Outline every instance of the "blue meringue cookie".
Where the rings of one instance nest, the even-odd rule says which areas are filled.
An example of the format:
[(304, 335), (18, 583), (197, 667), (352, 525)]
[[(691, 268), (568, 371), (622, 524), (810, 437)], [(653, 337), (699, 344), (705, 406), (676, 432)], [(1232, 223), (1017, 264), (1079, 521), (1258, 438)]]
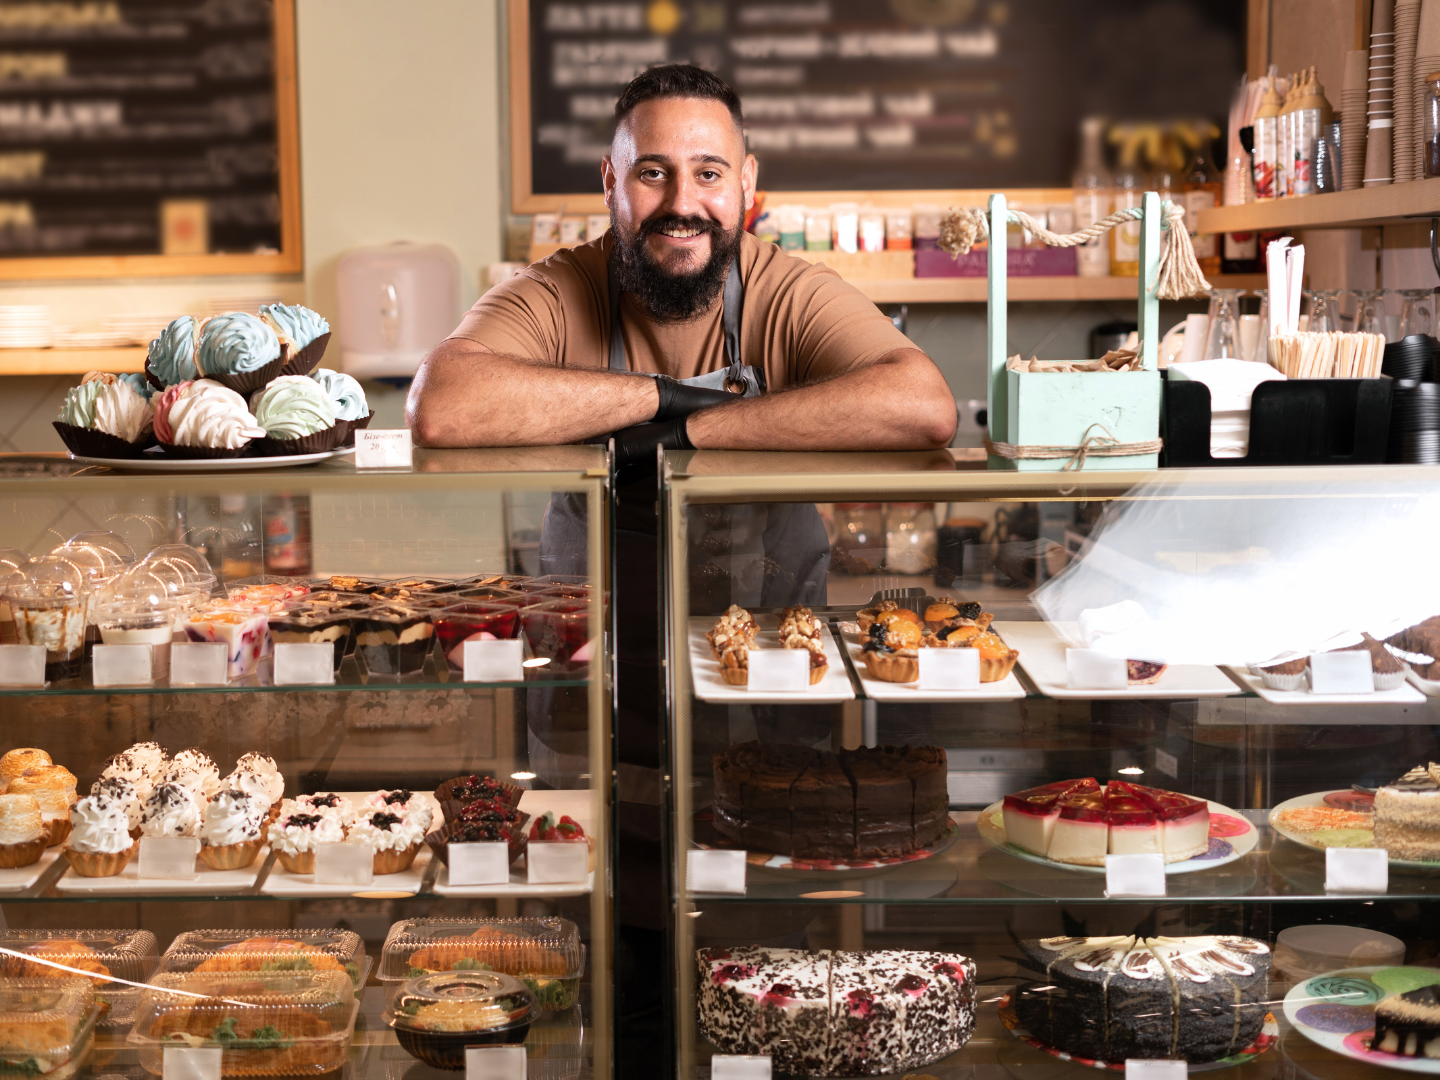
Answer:
[(321, 315), (301, 305), (267, 304), (259, 309), (259, 316), (291, 342), (293, 348), (297, 351), (304, 348), (317, 338), (331, 330), (328, 322)]
[(156, 387), (147, 380), (143, 374), (135, 373), (121, 373), (117, 375), (117, 380), (128, 384), (144, 400), (148, 401), (159, 392)]
[(193, 380), (199, 377), (195, 364), (195, 319), (187, 315), (175, 319), (162, 330), (157, 338), (151, 341), (148, 350), (148, 365), (151, 372), (167, 387), (181, 382)]
[(330, 369), (318, 368), (308, 376), (316, 381), (332, 402), (338, 419), (354, 421), (365, 418), (369, 413), (368, 403), (363, 389), (357, 380), (347, 374)]
[(240, 374), (257, 370), (278, 359), (280, 355), (280, 342), (274, 331), (257, 316), (241, 312), (232, 312), (211, 318), (203, 324), (195, 357), (195, 365), (205, 377), (220, 374)]

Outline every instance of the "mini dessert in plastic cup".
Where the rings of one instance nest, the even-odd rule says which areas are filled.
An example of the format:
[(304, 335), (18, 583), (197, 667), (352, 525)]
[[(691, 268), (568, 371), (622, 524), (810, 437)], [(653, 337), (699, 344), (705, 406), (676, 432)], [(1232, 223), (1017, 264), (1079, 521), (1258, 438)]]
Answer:
[(450, 671), (459, 673), (464, 671), (464, 643), (468, 641), (514, 639), (519, 631), (518, 607), (512, 605), (467, 601), (441, 609), (434, 617), (434, 631)]
[[(3, 593), (4, 584), (12, 575), (29, 562), (29, 554), (17, 548), (0, 548), (0, 593)], [(0, 644), (16, 644), (15, 623), (9, 605), (0, 597)]]
[(408, 1054), (437, 1069), (464, 1070), (466, 1046), (521, 1044), (541, 1010), (532, 992), (517, 978), (496, 972), (470, 971), (429, 974), (403, 983), (393, 994), (384, 1013), (385, 1022), (393, 1029), (401, 1046)]
[(548, 658), (549, 663), (535, 668), (538, 677), (553, 677), (583, 666), (585, 662), (574, 658), (589, 641), (589, 601), (564, 598), (537, 603), (521, 610), (520, 617), (534, 659)]
[(32, 561), (11, 576), (4, 589), (3, 598), (11, 610), (18, 644), (45, 646), (45, 677), (47, 681), (78, 677), (82, 667), (89, 600), (87, 581), (70, 561), (50, 556)]
[(517, 589), (494, 586), (477, 586), (461, 589), (453, 595), (457, 603), (463, 601), (485, 603), (497, 603), (517, 607), (528, 606), (536, 602), (531, 595)]
[(103, 644), (143, 644), (151, 647), (151, 676), (156, 680), (168, 678), (176, 603), (166, 591), (161, 591), (149, 570), (136, 571), (133, 567), (104, 585), (94, 601), (94, 618)]
[(269, 575), (258, 575), (234, 580), (227, 583), (226, 594), (232, 599), (267, 601), (281, 601), (301, 599), (311, 591), (307, 581), (297, 578)]
[(287, 602), (284, 612), (272, 614), (268, 617), (269, 632), (274, 643), (329, 644), (333, 647), (333, 670), (338, 673), (344, 657), (352, 651), (354, 646), (353, 611), (340, 607), (327, 607), (307, 600)]
[(408, 604), (380, 604), (355, 615), (356, 653), (370, 675), (401, 676), (416, 674), (422, 671), (433, 642), (434, 628), (430, 620), (435, 609), (424, 609)]
[(566, 585), (554, 585), (531, 593), (535, 603), (544, 598), (569, 599), (583, 601), (588, 601), (592, 593), (588, 586)]
[(554, 574), (534, 577), (527, 579), (522, 583), (516, 584), (514, 587), (532, 594), (549, 589), (565, 586), (589, 589), (592, 583), (587, 575), (564, 575)]
[(250, 610), (242, 606), (213, 604), (201, 612), (191, 615), (184, 624), (184, 630), (189, 640), (199, 642), (219, 642), (227, 646), (227, 680), (238, 680), (253, 674), (257, 670), (260, 658), (266, 654), (270, 639), (268, 631), (268, 616), (265, 612)]
[(84, 659), (89, 660), (93, 646), (101, 640), (95, 620), (95, 598), (104, 586), (135, 563), (133, 553), (124, 541), (113, 533), (90, 532), (79, 534), (52, 549), (49, 556), (69, 562), (81, 574), (88, 595), (84, 648)]

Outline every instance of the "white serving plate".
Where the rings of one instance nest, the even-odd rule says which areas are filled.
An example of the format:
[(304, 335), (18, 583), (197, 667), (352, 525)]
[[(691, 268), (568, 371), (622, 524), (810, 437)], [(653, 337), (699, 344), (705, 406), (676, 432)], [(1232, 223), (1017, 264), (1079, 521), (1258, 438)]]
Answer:
[(1428, 680), (1420, 676), (1409, 664), (1402, 661), (1405, 671), (1407, 681), (1427, 697), (1440, 697), (1440, 681)]
[(1289, 691), (1277, 690), (1266, 687), (1261, 677), (1250, 673), (1248, 669), (1233, 667), (1228, 669), (1233, 675), (1267, 702), (1282, 705), (1324, 705), (1351, 704), (1358, 705), (1381, 704), (1415, 704), (1424, 702), (1424, 696), (1416, 688), (1404, 684), (1392, 690), (1376, 691), (1366, 694), (1316, 694), (1307, 689)]
[[(1280, 819), (1280, 815), (1284, 810), (1325, 806), (1324, 797), (1346, 789), (1329, 790), (1295, 797), (1277, 804), (1269, 813), (1268, 822), (1271, 828), (1281, 835), (1297, 844), (1316, 851), (1326, 851), (1325, 846), (1315, 842), (1305, 833), (1286, 826)], [(1440, 871), (1440, 861), (1423, 861), (1388, 858), (1389, 866), (1412, 870)], [(1373, 838), (1371, 842), (1354, 846), (1361, 847), (1374, 847)]]
[(1027, 693), (1012, 670), (1003, 680), (992, 683), (982, 683), (976, 690), (922, 690), (918, 681), (907, 683), (897, 683), (871, 678), (864, 660), (857, 627), (852, 633), (845, 628), (856, 626), (852, 623), (843, 623), (841, 637), (859, 678), (863, 694), (870, 699), (887, 702), (936, 702), (969, 701), (979, 702), (1021, 699)]
[[(1290, 989), (1283, 1002), (1284, 1015), (1292, 1026), (1317, 1045), (1354, 1060), (1385, 1068), (1421, 1073), (1440, 1074), (1440, 1058), (1408, 1057), (1369, 1050), (1364, 1044), (1373, 1032), (1373, 1013), (1376, 1002), (1388, 995), (1369, 978), (1387, 967), (1364, 966), (1339, 970), (1302, 981)], [(1365, 1019), (1364, 1012), (1370, 1013), (1368, 1027), (1349, 1032), (1325, 1030), (1308, 1023), (1304, 1013), (1309, 1006), (1336, 1005), (1356, 1009), (1356, 1024)]]
[(1109, 690), (1097, 689), (1071, 689), (1068, 684), (1066, 649), (1072, 647), (1046, 622), (996, 622), (992, 627), (1020, 656), (1018, 662), (1040, 692), (1052, 698), (1100, 700), (1131, 698), (1154, 699), (1216, 697), (1239, 695), (1241, 689), (1218, 668), (1207, 665), (1171, 665), (1156, 683)]
[(252, 889), (265, 868), (271, 852), (267, 847), (262, 847), (253, 864), (242, 869), (227, 871), (212, 870), (196, 859), (197, 876), (191, 880), (150, 878), (140, 879), (138, 853), (120, 874), (108, 877), (86, 877), (67, 871), (56, 881), (55, 888), (61, 892), (100, 895), (211, 894), (244, 892)]
[(247, 457), (220, 459), (181, 459), (144, 456), (137, 458), (108, 458), (84, 456), (69, 453), (71, 459), (82, 464), (100, 466), (116, 470), (152, 473), (207, 473), (260, 470), (313, 464), (355, 452), (352, 446), (311, 454), (283, 455), (264, 457)]
[(60, 845), (46, 848), (37, 862), (25, 867), (9, 869), (0, 869), (0, 892), (6, 893), (23, 891), (35, 885), (45, 873), (60, 857)]
[[(823, 649), (829, 665), (825, 675), (819, 683), (797, 692), (768, 692), (752, 691), (747, 687), (726, 683), (720, 673), (720, 663), (714, 658), (705, 634), (715, 626), (716, 618), (696, 617), (690, 619), (690, 663), (695, 696), (705, 702), (738, 704), (789, 703), (830, 703), (855, 700), (855, 693), (843, 660), (828, 626), (822, 632)], [(773, 627), (758, 632), (757, 647), (775, 649), (780, 648), (776, 631)], [(762, 617), (758, 621), (776, 622), (775, 616)]]
[[(1185, 861), (1164, 864), (1166, 875), (1203, 871), (1227, 865), (1240, 859), (1254, 849), (1258, 842), (1259, 830), (1238, 812), (1214, 801), (1207, 801), (1212, 817), (1212, 837), (1228, 841), (1232, 849), (1230, 853), (1216, 858), (1196, 857)], [(1029, 852), (1007, 842), (1001, 818), (1003, 799), (982, 810), (977, 820), (977, 828), (982, 838), (996, 848), (1022, 860), (1061, 870), (1098, 874), (1106, 873), (1105, 866), (1091, 866), (1060, 862)], [(1247, 826), (1246, 832), (1216, 837), (1213, 831), (1215, 827), (1214, 815), (1223, 815)]]

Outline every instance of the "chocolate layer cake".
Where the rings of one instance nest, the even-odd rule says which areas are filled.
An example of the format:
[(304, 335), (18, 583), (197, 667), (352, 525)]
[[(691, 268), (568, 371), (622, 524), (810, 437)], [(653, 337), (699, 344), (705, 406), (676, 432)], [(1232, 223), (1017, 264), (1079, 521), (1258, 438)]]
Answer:
[(1435, 986), (1426, 987), (1385, 998), (1375, 1006), (1375, 1027), (1370, 1049), (1400, 1055), (1440, 1059), (1440, 997)]
[(812, 953), (799, 950), (740, 947), (699, 951), (697, 1006), (701, 1033), (723, 1053), (770, 1054), (775, 1073), (808, 1076), (874, 1076), (920, 1067), (945, 1057), (964, 1046), (973, 1031), (975, 964), (956, 954), (890, 951)]
[(751, 742), (734, 746), (714, 757), (714, 819), (717, 832), (749, 850), (785, 854), (803, 858), (877, 858), (903, 855), (932, 844), (944, 834), (948, 820), (947, 765), (944, 751), (936, 747), (864, 747), (832, 753), (793, 745)]
[(1183, 938), (1061, 938), (1021, 941), (1021, 948), (1042, 977), (1040, 983), (1017, 992), (1015, 1006), (1018, 1018), (1037, 1039), (1082, 1058), (1117, 1063), (1129, 1058), (1182, 1059), (1195, 1064), (1223, 1059), (1249, 1046), (1261, 1032), (1265, 1015), (1270, 957), (1267, 945), (1247, 938), (1211, 936)]

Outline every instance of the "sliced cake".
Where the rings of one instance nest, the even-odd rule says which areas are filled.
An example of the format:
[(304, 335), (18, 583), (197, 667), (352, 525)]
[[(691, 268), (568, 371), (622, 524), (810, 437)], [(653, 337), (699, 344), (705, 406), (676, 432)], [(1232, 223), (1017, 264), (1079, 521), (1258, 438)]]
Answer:
[(1055, 825), (1059, 818), (1060, 800), (1068, 795), (1099, 791), (1100, 787), (1094, 777), (1044, 785), (1004, 796), (1003, 813), (1007, 841), (1035, 854), (1046, 855), (1049, 849)]
[(1374, 826), (1375, 846), (1386, 850), (1393, 858), (1411, 861), (1440, 861), (1440, 765), (1431, 763), (1412, 769), (1392, 784), (1383, 785), (1377, 790), (1374, 803)]
[(1207, 801), (1183, 794), (1114, 780), (1102, 787), (1092, 778), (1054, 783), (1005, 796), (1002, 814), (1007, 843), (1056, 861), (1076, 865), (1103, 866), (1107, 854), (1161, 853), (1167, 863), (1184, 861), (1209, 850), (1209, 809)]
[(1440, 1058), (1440, 996), (1435, 985), (1414, 990), (1385, 998), (1375, 1005), (1375, 1027), (1370, 1049), (1412, 1057)]

